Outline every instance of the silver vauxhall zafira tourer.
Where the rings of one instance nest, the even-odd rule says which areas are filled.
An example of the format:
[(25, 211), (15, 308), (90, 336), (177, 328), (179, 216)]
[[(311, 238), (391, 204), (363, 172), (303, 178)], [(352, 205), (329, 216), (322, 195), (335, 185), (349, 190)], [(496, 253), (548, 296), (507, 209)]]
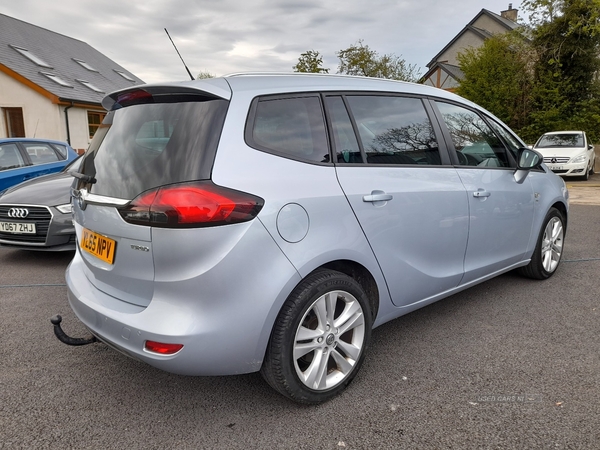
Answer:
[(568, 192), (563, 181), (544, 166), (541, 157), (492, 114), (453, 94), (423, 85), (346, 76), (298, 74), (238, 74), (214, 79), (137, 86), (110, 94), (102, 101), (108, 113), (77, 170), (71, 192), (78, 251), (66, 272), (69, 305), (94, 337), (79, 340), (63, 334), (58, 316), (53, 321), (57, 335), (70, 344), (99, 341), (160, 369), (186, 375), (226, 375), (260, 371), (268, 383), (280, 393), (300, 403), (320, 403), (344, 390), (360, 369), (374, 327), (515, 268), (531, 278), (545, 279), (555, 274), (561, 259), (568, 217)]

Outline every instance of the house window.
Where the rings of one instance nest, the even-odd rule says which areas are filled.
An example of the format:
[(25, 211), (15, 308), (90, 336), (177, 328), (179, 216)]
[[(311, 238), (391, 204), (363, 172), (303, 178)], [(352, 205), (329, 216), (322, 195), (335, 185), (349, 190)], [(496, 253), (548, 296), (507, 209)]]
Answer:
[(121, 71), (113, 69), (114, 71), (122, 77), (129, 81), (135, 82), (133, 81), (135, 81), (132, 77), (125, 73)]
[(28, 50), (27, 49), (11, 45), (10, 45), (12, 48), (39, 66), (49, 68), (53, 68), (52, 66), (39, 57)]
[(103, 93), (106, 92), (96, 86), (90, 82), (83, 80), (78, 80), (80, 79), (76, 80), (88, 88), (96, 92), (101, 93)]
[(58, 76), (54, 74), (45, 72), (40, 72), (40, 73), (56, 83), (62, 86), (69, 87), (73, 87), (72, 85)]
[(8, 138), (19, 137), (25, 137), (24, 123), (23, 114), (22, 108), (3, 108), (5, 122), (6, 124), (6, 130)]
[(89, 135), (91, 139), (97, 130), (100, 126), (103, 120), (107, 113), (88, 111), (88, 117)]
[(72, 58), (73, 60), (86, 69), (90, 71), (97, 72), (99, 71), (97, 70), (87, 63), (85, 61), (73, 58)]

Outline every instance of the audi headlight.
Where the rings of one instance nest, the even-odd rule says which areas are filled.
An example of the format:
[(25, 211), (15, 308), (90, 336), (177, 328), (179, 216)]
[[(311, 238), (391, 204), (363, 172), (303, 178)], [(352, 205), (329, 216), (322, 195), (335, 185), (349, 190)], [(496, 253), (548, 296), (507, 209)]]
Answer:
[(586, 153), (573, 158), (570, 162), (574, 164), (578, 163), (582, 163), (586, 161), (587, 157)]
[(56, 206), (56, 209), (60, 212), (64, 214), (70, 214), (72, 211), (72, 207), (71, 203), (69, 203), (65, 204)]

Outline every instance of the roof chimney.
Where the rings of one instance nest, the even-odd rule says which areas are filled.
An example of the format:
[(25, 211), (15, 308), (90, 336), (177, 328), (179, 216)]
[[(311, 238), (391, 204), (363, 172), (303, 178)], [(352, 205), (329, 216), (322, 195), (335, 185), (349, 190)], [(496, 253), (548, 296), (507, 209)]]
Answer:
[(508, 8), (507, 10), (503, 11), (501, 11), (501, 17), (508, 19), (514, 22), (517, 22), (518, 13), (518, 9), (513, 9), (512, 7), (512, 3), (509, 3)]

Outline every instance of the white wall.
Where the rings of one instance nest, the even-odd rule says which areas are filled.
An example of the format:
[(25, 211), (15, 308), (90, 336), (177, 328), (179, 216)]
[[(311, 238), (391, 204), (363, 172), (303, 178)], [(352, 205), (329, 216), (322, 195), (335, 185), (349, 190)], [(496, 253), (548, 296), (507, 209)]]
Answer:
[[(0, 108), (15, 107), (22, 108), (25, 128), (25, 137), (31, 138), (35, 137), (67, 141), (67, 131), (65, 113), (65, 106), (53, 104), (51, 100), (0, 71)], [(87, 111), (105, 111), (101, 109), (72, 107), (68, 109), (70, 142), (74, 149), (86, 150), (90, 142)], [(7, 133), (4, 114), (0, 114), (0, 138), (7, 138)]]
[[(66, 132), (62, 128), (59, 116), (59, 107), (53, 103), (47, 98), (0, 71), (0, 108), (13, 107), (20, 107), (23, 111), (24, 124), (26, 137), (32, 137), (62, 140), (66, 140)], [(0, 114), (0, 137), (7, 137), (7, 132), (4, 114)]]

